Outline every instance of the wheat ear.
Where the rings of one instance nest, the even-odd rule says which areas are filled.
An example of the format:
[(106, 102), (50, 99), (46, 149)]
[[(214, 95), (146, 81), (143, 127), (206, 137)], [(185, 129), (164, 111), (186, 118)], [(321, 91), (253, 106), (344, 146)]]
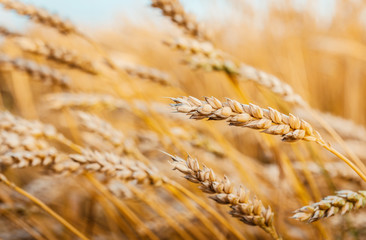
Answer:
[(58, 93), (56, 94), (50, 94), (46, 96), (46, 100), (47, 100), (49, 104), (48, 108), (53, 110), (57, 110), (70, 107), (75, 108), (83, 108), (102, 107), (110, 109), (129, 109), (129, 105), (122, 99), (116, 98), (110, 95), (103, 94), (89, 93)]
[(302, 207), (294, 212), (293, 218), (297, 220), (310, 223), (319, 220), (323, 218), (327, 218), (335, 215), (339, 213), (342, 215), (351, 211), (352, 210), (356, 210), (365, 207), (366, 203), (366, 191), (361, 191), (355, 192), (348, 190), (344, 190), (336, 192), (336, 196), (328, 196), (319, 202), (315, 203), (311, 205)]
[(47, 58), (59, 63), (64, 64), (72, 68), (75, 68), (90, 74), (96, 74), (97, 72), (96, 67), (96, 63), (85, 58), (81, 56), (75, 51), (71, 50), (58, 46), (52, 44), (38, 39), (32, 39), (24, 37), (20, 37), (15, 40), (22, 50), (28, 52), (46, 57)]
[(176, 103), (170, 105), (178, 112), (189, 114), (191, 119), (203, 119), (207, 118), (210, 120), (227, 120), (231, 126), (240, 126), (260, 130), (264, 133), (275, 135), (281, 135), (283, 141), (290, 142), (301, 140), (316, 142), (324, 148), (331, 152), (348, 164), (365, 182), (366, 180), (366, 175), (348, 159), (330, 146), (310, 124), (303, 120), (291, 114), (287, 115), (283, 114), (272, 108), (265, 109), (253, 104), (242, 104), (234, 100), (229, 99), (224, 103), (213, 97), (206, 97), (204, 102), (195, 98), (190, 96), (191, 97), (170, 98)]
[(78, 33), (75, 26), (71, 22), (66, 20), (62, 20), (59, 16), (50, 14), (50, 13), (43, 9), (37, 8), (31, 5), (28, 5), (16, 0), (0, 0), (0, 4), (2, 4), (6, 10), (7, 9), (16, 11), (19, 15), (28, 16), (32, 20), (36, 22), (56, 29), (63, 34)]
[(172, 164), (174, 166), (173, 170), (177, 170), (185, 174), (186, 179), (194, 183), (199, 183), (202, 191), (206, 193), (213, 194), (210, 198), (221, 204), (227, 204), (231, 205), (231, 210), (230, 214), (246, 224), (254, 226), (258, 226), (271, 235), (275, 239), (280, 239), (276, 231), (273, 220), (274, 214), (270, 207), (266, 208), (263, 206), (262, 202), (255, 197), (250, 200), (250, 192), (241, 186), (237, 190), (234, 186), (226, 176), (225, 176), (223, 180), (217, 178), (213, 170), (204, 166), (201, 170), (198, 161), (189, 156), (186, 161), (176, 156), (172, 156), (170, 155), (173, 161)]
[(115, 148), (123, 148), (125, 140), (125, 136), (119, 131), (112, 126), (109, 122), (102, 119), (95, 115), (87, 113), (88, 112), (79, 111), (75, 111), (77, 112), (74, 112), (77, 117), (82, 128), (97, 135), (103, 139), (103, 140), (108, 142), (112, 144)]
[(38, 151), (9, 152), (0, 157), (0, 163), (16, 168), (20, 168), (42, 166), (57, 173), (69, 173), (80, 174), (84, 172), (90, 172), (101, 173), (108, 179), (118, 179), (128, 181), (136, 181), (139, 183), (148, 183), (154, 185), (161, 185), (165, 180), (165, 178), (158, 175), (157, 171), (143, 163), (129, 158), (118, 156), (112, 153), (94, 151), (87, 149), (83, 149), (81, 154), (64, 154), (59, 152), (53, 148), (49, 148), (49, 149)]
[(153, 82), (155, 82), (164, 86), (171, 85), (170, 81), (169, 83), (170, 77), (168, 74), (161, 71), (157, 69), (144, 66), (140, 65), (133, 66), (127, 65), (129, 66), (123, 66), (122, 69), (126, 71), (131, 77), (137, 77), (143, 79), (149, 80)]
[(213, 47), (211, 43), (207, 42), (199, 42), (195, 40), (180, 38), (182, 39), (170, 40), (166, 40), (165, 43), (172, 48), (180, 50), (189, 53), (191, 57), (186, 61), (192, 68), (219, 71), (223, 71), (232, 76), (238, 77), (240, 79), (247, 79), (256, 83), (257, 84), (266, 88), (278, 95), (287, 102), (298, 105), (303, 107), (307, 105), (306, 101), (294, 91), (292, 87), (278, 78), (272, 75), (241, 62), (234, 60), (234, 58), (228, 54), (220, 50)]
[[(282, 81), (275, 76), (238, 61), (235, 61), (233, 57), (212, 47), (207, 51), (204, 46), (208, 43), (201, 43), (194, 40), (184, 40), (182, 41), (170, 41), (168, 45), (175, 48), (188, 52), (192, 55), (191, 59), (187, 62), (194, 68), (202, 68), (208, 70), (224, 71), (233, 79), (247, 79), (252, 81), (257, 84), (266, 88), (278, 95), (286, 102), (300, 106), (307, 110), (321, 125), (325, 129), (331, 134), (338, 143), (340, 143), (347, 153), (351, 158), (363, 172), (366, 172), (366, 168), (362, 161), (354, 154), (335, 130), (338, 126), (333, 126), (331, 121), (330, 123), (323, 120), (323, 115), (315, 112), (317, 111), (310, 107), (306, 101), (298, 94), (294, 90), (290, 85)], [(338, 152), (332, 150), (334, 154), (341, 158)]]
[(17, 70), (25, 72), (33, 78), (45, 82), (45, 83), (59, 85), (63, 87), (70, 87), (70, 83), (71, 81), (69, 77), (52, 68), (48, 67), (44, 65), (41, 65), (33, 61), (21, 58), (11, 58), (4, 54), (0, 54), (0, 67), (2, 68), (11, 67)]
[(198, 23), (193, 15), (188, 14), (184, 9), (179, 0), (152, 0), (151, 6), (157, 8), (161, 9), (163, 15), (168, 17), (173, 22), (184, 29), (186, 33), (200, 39), (207, 39), (208, 37), (202, 24)]
[(195, 98), (190, 96), (191, 97), (170, 98), (176, 103), (170, 105), (178, 112), (187, 113), (191, 119), (202, 119), (207, 118), (210, 120), (227, 120), (232, 126), (241, 126), (261, 130), (265, 133), (275, 135), (282, 135), (282, 140), (290, 142), (299, 140), (314, 141), (323, 141), (319, 133), (312, 128), (310, 124), (305, 121), (298, 118), (291, 114), (287, 115), (283, 114), (272, 108), (265, 109), (253, 104), (242, 104), (234, 100), (228, 99), (224, 103), (213, 97), (206, 97), (204, 102)]

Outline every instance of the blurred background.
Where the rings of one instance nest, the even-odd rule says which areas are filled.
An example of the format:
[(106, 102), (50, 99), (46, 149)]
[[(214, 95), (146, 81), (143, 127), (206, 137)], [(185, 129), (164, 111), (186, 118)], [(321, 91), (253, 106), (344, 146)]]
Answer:
[[(0, 58), (0, 105), (2, 110), (25, 119), (50, 124), (67, 139), (82, 148), (108, 153), (146, 163), (163, 176), (182, 184), (192, 195), (165, 186), (116, 179), (112, 181), (96, 171), (96, 176), (117, 199), (113, 202), (98, 190), (90, 179), (81, 174), (60, 175), (48, 172), (41, 166), (10, 166), (0, 157), (1, 168), (8, 178), (44, 202), (91, 239), (152, 239), (145, 229), (149, 229), (159, 239), (187, 239), (185, 233), (192, 239), (214, 239), (219, 232), (221, 239), (270, 239), (266, 233), (257, 227), (247, 225), (230, 216), (228, 206), (217, 204), (199, 190), (197, 184), (189, 183), (169, 165), (169, 158), (162, 151), (185, 157), (189, 154), (222, 176), (226, 175), (238, 186), (242, 184), (274, 211), (277, 230), (286, 239), (366, 239), (365, 210), (311, 224), (305, 224), (290, 218), (296, 209), (318, 201), (338, 190), (348, 189), (354, 191), (365, 189), (365, 184), (346, 164), (314, 143), (302, 141), (291, 143), (282, 142), (279, 136), (266, 135), (248, 128), (229, 127), (224, 121), (192, 121), (182, 114), (173, 113), (168, 97), (192, 96), (202, 100), (204, 96), (214, 96), (223, 101), (228, 97), (246, 104), (250, 102), (265, 108), (272, 107), (286, 114), (293, 113), (311, 123), (333, 147), (363, 164), (366, 160), (366, 97), (366, 2), (359, 0), (278, 0), (274, 1), (230, 0), (180, 0), (184, 10), (192, 15), (194, 20), (202, 24), (209, 37), (205, 40), (192, 36), (161, 13), (161, 9), (151, 7), (151, 1), (143, 0), (71, 0), (25, 0), (21, 1), (42, 8), (72, 22), (82, 34), (63, 34), (52, 28), (35, 22), (10, 10), (0, 9), (0, 25), (18, 34), (0, 36), (0, 51), (11, 59), (30, 60), (31, 71), (5, 65), (7, 58)], [(0, 239), (75, 239), (74, 235), (46, 213), (10, 189), (2, 188), (0, 194)], [(216, 50), (232, 64), (245, 64), (273, 75), (290, 86), (339, 134), (345, 143), (338, 141), (307, 109), (287, 101), (276, 93), (276, 85), (269, 89), (246, 77), (238, 76), (227, 69), (216, 69), (206, 65), (198, 66), (192, 58), (207, 49), (209, 57), (216, 58)], [(49, 139), (41, 134), (33, 136), (32, 125), (20, 134), (16, 130), (11, 137), (3, 135), (6, 124), (0, 125), (2, 146), (8, 147), (0, 150), (2, 155), (43, 151), (53, 146), (61, 156), (79, 153), (70, 142)], [(46, 70), (34, 67), (34, 63), (44, 65), (67, 76), (71, 83), (65, 89), (43, 75)], [(48, 148), (31, 150), (24, 146), (12, 148), (13, 140), (18, 144), (27, 135)], [(89, 66), (85, 69), (68, 60), (70, 52)], [(100, 95), (107, 95), (108, 101), (101, 103)], [(102, 120), (98, 122), (90, 116), (81, 114), (90, 114)], [(191, 195), (204, 201), (201, 205)], [(208, 209), (214, 209), (220, 216), (213, 214)], [(25, 124), (15, 120), (15, 126)]]

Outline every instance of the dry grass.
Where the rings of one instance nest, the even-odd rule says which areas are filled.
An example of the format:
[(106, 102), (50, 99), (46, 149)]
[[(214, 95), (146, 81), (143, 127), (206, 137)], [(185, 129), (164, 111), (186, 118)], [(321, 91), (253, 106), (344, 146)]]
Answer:
[[(296, 9), (290, 0), (281, 4), (267, 3), (266, 12), (256, 11), (250, 1), (224, 1), (230, 16), (230, 22), (216, 22), (217, 7), (209, 2), (204, 10), (208, 20), (206, 25), (185, 10), (185, 3), (177, 0), (155, 0), (143, 9), (129, 9), (137, 17), (143, 11), (151, 12), (137, 22), (123, 17), (123, 26), (115, 25), (119, 30), (94, 29), (86, 34), (73, 24), (43, 9), (13, 0), (0, 0), (1, 5), (34, 23), (31, 28), (16, 33), (6, 24), (0, 27), (0, 190), (0, 239), (114, 239), (363, 239), (365, 234), (364, 215), (366, 178), (365, 149), (366, 104), (362, 99), (366, 90), (364, 64), (366, 51), (363, 42), (365, 32), (362, 18), (366, 5), (360, 2), (335, 1), (335, 11), (326, 24), (313, 9), (312, 4)], [(172, 109), (199, 121), (191, 121), (171, 110), (168, 97), (173, 101)], [(186, 179), (199, 185), (200, 192), (195, 185), (179, 179), (177, 171), (183, 173)], [(203, 120), (225, 120), (232, 128), (221, 122)], [(168, 157), (173, 158), (173, 172)], [(188, 156), (187, 161), (177, 156)]]

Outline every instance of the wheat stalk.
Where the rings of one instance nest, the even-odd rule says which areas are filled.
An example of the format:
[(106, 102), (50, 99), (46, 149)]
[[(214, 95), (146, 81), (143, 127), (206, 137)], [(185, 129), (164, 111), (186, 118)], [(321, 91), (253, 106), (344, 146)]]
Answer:
[(24, 51), (43, 56), (47, 58), (55, 61), (59, 63), (64, 64), (70, 67), (78, 69), (91, 74), (97, 74), (96, 63), (85, 58), (81, 56), (76, 51), (53, 45), (52, 43), (45, 42), (41, 40), (37, 39), (32, 39), (24, 37), (20, 37), (16, 39), (16, 43), (20, 46), (20, 48)]
[(179, 0), (152, 0), (151, 6), (157, 8), (161, 9), (163, 15), (168, 17), (173, 22), (184, 29), (186, 33), (200, 39), (207, 39), (208, 37), (202, 24), (198, 23), (193, 15), (186, 13), (184, 9)]
[(223, 180), (217, 178), (213, 170), (204, 166), (201, 170), (198, 161), (189, 156), (186, 161), (176, 156), (169, 155), (173, 161), (172, 163), (174, 167), (173, 170), (177, 170), (185, 174), (186, 179), (194, 183), (199, 183), (202, 191), (206, 193), (213, 194), (210, 198), (221, 204), (230, 204), (232, 211), (229, 213), (234, 217), (238, 218), (247, 225), (258, 226), (271, 235), (275, 239), (280, 239), (277, 233), (273, 222), (274, 214), (270, 207), (266, 208), (263, 206), (262, 202), (255, 197), (251, 200), (249, 191), (240, 186), (237, 190), (226, 176), (225, 176)]
[(344, 190), (336, 192), (337, 196), (328, 196), (319, 202), (315, 203), (311, 205), (302, 207), (294, 212), (293, 218), (297, 220), (310, 223), (319, 220), (323, 218), (327, 218), (339, 213), (342, 215), (351, 211), (352, 210), (356, 210), (365, 207), (366, 203), (366, 191), (361, 191), (355, 192), (348, 190)]
[(34, 6), (25, 4), (19, 1), (13, 0), (0, 0), (0, 4), (2, 4), (5, 9), (12, 10), (16, 11), (19, 15), (28, 16), (32, 20), (36, 22), (56, 29), (63, 34), (78, 33), (76, 28), (71, 22), (66, 20), (62, 20), (59, 16), (51, 14), (43, 9), (37, 8)]
[(44, 65), (41, 65), (33, 61), (21, 58), (11, 58), (4, 54), (0, 54), (0, 67), (3, 68), (11, 67), (17, 70), (25, 72), (35, 79), (40, 80), (48, 84), (52, 84), (59, 85), (63, 87), (70, 87), (70, 83), (71, 81), (69, 77), (65, 75), (54, 69)]
[(206, 97), (204, 102), (195, 98), (190, 96), (191, 97), (170, 98), (176, 103), (170, 105), (178, 112), (189, 114), (191, 119), (203, 119), (207, 118), (210, 120), (227, 120), (231, 126), (240, 126), (260, 130), (264, 133), (275, 135), (281, 135), (283, 141), (290, 142), (301, 140), (317, 142), (321, 146), (334, 154), (345, 162), (366, 182), (366, 175), (348, 159), (333, 148), (327, 143), (324, 140), (316, 130), (307, 122), (291, 114), (287, 115), (283, 114), (272, 108), (265, 109), (253, 104), (242, 104), (234, 100), (229, 99), (224, 103), (213, 97)]
[(6, 185), (17, 192), (18, 193), (29, 199), (38, 206), (44, 210), (62, 224), (68, 229), (81, 239), (83, 240), (87, 240), (89, 239), (85, 236), (68, 222), (45, 204), (41, 201), (35, 197), (31, 195), (22, 189), (17, 186), (12, 182), (7, 179), (6, 176), (0, 173), (0, 182)]

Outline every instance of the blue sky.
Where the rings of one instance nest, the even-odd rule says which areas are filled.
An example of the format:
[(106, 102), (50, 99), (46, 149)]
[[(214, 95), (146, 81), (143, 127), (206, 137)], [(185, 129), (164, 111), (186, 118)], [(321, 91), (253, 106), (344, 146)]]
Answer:
[[(150, 1), (148, 0), (71, 0), (22, 0), (22, 2), (32, 4), (38, 7), (42, 7), (53, 13), (58, 13), (61, 17), (70, 19), (73, 22), (78, 25), (95, 25), (98, 27), (105, 25), (111, 25), (118, 20), (119, 15), (129, 16), (131, 19), (136, 18), (136, 14), (154, 14), (154, 11), (149, 7)], [(27, 26), (26, 18), (20, 17), (13, 13), (0, 8), (0, 24), (5, 24), (14, 28), (22, 28)], [(204, 4), (209, 4), (209, 0), (182, 0), (183, 4), (189, 11), (199, 15), (200, 11), (196, 11), (199, 9), (204, 9)], [(155, 10), (157, 15), (159, 13)]]
[[(63, 0), (22, 0), (22, 2), (29, 3), (39, 7), (42, 7), (53, 13), (57, 13), (63, 18), (67, 18), (79, 26), (84, 26), (89, 28), (98, 27), (103, 27), (115, 25), (116, 21), (121, 21), (122, 18), (118, 18), (118, 16), (126, 16), (133, 20), (141, 19), (140, 16), (159, 15), (158, 10), (149, 8), (150, 0)], [(225, 11), (230, 6), (226, 0), (181, 0), (186, 10), (196, 15), (199, 20), (208, 16), (207, 6), (210, 6), (210, 17), (214, 12), (214, 17), (217, 19), (223, 18), (230, 19), (230, 15)], [(26, 28), (28, 23), (25, 17), (21, 17), (9, 11), (4, 11), (0, 6), (0, 24), (5, 25), (10, 28), (19, 29)], [(318, 2), (319, 15), (329, 14), (334, 6), (334, 0), (322, 0)], [(255, 1), (251, 1), (257, 10), (265, 10), (265, 0), (261, 0)], [(295, 4), (300, 7), (307, 1), (305, 0), (294, 0)], [(234, 1), (230, 1), (232, 6)]]

